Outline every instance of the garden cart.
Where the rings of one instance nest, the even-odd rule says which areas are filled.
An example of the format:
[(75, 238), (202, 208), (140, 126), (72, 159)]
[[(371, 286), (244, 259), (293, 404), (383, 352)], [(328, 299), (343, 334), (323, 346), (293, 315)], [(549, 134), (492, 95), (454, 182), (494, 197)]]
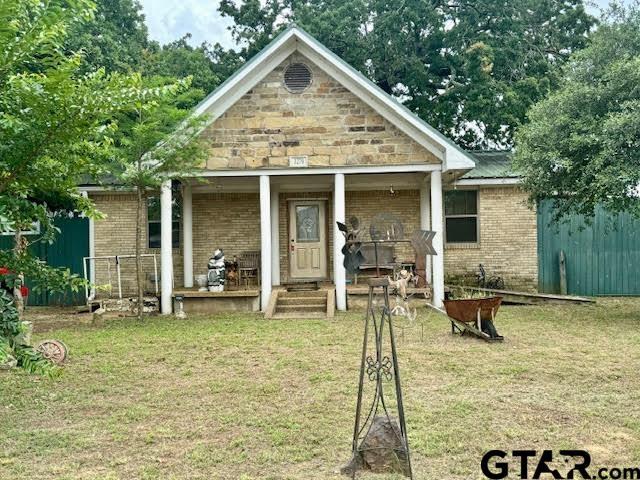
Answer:
[(503, 341), (504, 337), (498, 334), (495, 328), (495, 316), (502, 302), (502, 297), (495, 297), (472, 299), (446, 300), (444, 302), (446, 313), (451, 323), (452, 334), (459, 333), (462, 335), (471, 334), (476, 336), (488, 342)]

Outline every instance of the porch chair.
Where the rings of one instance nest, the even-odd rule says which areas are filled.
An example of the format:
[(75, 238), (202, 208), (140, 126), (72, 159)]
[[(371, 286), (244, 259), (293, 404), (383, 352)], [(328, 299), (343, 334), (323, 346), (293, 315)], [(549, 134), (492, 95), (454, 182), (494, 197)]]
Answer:
[[(396, 261), (395, 249), (393, 245), (378, 245), (377, 249), (378, 251), (378, 266), (381, 270), (385, 270), (395, 272), (401, 264)], [(376, 258), (374, 245), (369, 244), (361, 245), (361, 252), (364, 258), (363, 262), (360, 266), (360, 271), (376, 269)], [(358, 275), (357, 272), (354, 276), (354, 284), (358, 285)]]
[(260, 270), (261, 262), (261, 253), (258, 251), (247, 251), (241, 253), (238, 258), (238, 268), (239, 284), (242, 283), (243, 276), (245, 280), (245, 289), (248, 289), (249, 280), (256, 277), (258, 286), (261, 286)]

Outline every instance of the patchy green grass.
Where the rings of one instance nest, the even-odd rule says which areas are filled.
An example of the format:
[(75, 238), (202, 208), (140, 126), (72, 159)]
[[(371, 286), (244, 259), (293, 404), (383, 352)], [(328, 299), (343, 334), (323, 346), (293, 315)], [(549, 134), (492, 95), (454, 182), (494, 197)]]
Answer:
[[(69, 326), (36, 336), (61, 338), (70, 348), (71, 358), (61, 378), (49, 380), (14, 372), (0, 374), (0, 479), (338, 479), (338, 468), (349, 459), (362, 327), (361, 314), (350, 314), (331, 321), (264, 320), (257, 316), (223, 316), (183, 320), (155, 318), (138, 325), (135, 320), (115, 320), (103, 327)], [(471, 338), (451, 337), (446, 318), (423, 312), (417, 321), (424, 327), (407, 328), (398, 342), (410, 441), (416, 479), (480, 479), (479, 458), (488, 449), (586, 448), (598, 466), (637, 466), (640, 461), (640, 300), (600, 300), (596, 306), (548, 307), (503, 307), (498, 317), (498, 329), (506, 338), (504, 344), (487, 344)]]

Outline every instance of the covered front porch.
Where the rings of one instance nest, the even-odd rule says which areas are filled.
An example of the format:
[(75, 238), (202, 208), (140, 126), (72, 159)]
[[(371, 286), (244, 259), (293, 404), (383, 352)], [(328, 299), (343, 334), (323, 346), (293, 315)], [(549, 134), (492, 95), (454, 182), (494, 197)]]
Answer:
[[(426, 259), (426, 280), (432, 287), (434, 304), (441, 305), (444, 295), (442, 184), (444, 179), (439, 165), (382, 165), (377, 167), (339, 167), (245, 171), (207, 171), (201, 179), (183, 182), (181, 193), (181, 249), (177, 253), (172, 247), (172, 189), (168, 182), (163, 185), (161, 196), (161, 311), (165, 314), (173, 313), (173, 295), (188, 292), (198, 298), (195, 277), (206, 273), (207, 260), (215, 248), (222, 248), (229, 260), (253, 251), (258, 254), (258, 275), (250, 282), (228, 284), (224, 295), (207, 295), (212, 298), (235, 298), (251, 296), (246, 302), (266, 312), (274, 289), (293, 283), (313, 281), (335, 289), (335, 306), (337, 310), (347, 310), (348, 288), (356, 295), (365, 283), (347, 275), (342, 264), (343, 235), (335, 226), (337, 221), (344, 222), (353, 215), (360, 219), (362, 228), (368, 230), (370, 220), (376, 213), (389, 212), (401, 220), (408, 235), (418, 228), (437, 231), (433, 244), (438, 255)], [(415, 255), (410, 247), (398, 245), (394, 254), (398, 265), (415, 263)]]

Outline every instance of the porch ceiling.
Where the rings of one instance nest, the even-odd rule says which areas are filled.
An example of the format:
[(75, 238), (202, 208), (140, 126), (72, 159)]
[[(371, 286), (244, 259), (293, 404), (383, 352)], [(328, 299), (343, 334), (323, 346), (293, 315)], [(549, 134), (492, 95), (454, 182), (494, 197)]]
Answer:
[[(429, 173), (384, 173), (380, 174), (353, 174), (345, 175), (345, 189), (350, 191), (367, 190), (386, 190), (392, 187), (396, 190), (415, 190), (420, 188), (422, 182), (429, 179)], [(318, 191), (332, 191), (334, 182), (333, 175), (302, 175), (300, 176), (275, 176), (271, 178), (271, 187), (283, 192)], [(193, 188), (194, 193), (216, 192), (223, 193), (246, 192), (259, 192), (259, 177), (210, 177), (202, 182), (194, 183)]]

